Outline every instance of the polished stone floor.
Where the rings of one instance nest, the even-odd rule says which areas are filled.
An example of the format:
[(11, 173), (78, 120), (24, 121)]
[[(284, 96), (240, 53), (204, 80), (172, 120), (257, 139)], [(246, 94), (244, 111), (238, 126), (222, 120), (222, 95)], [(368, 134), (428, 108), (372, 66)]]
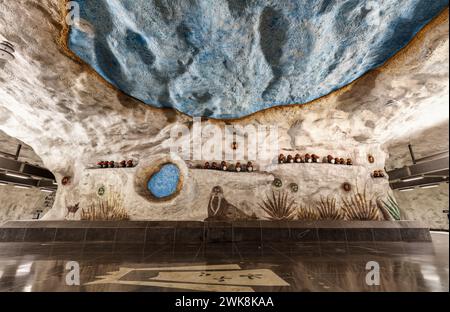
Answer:
[[(184, 245), (146, 245), (94, 243), (54, 243), (50, 244), (28, 243), (0, 243), (0, 291), (208, 291), (370, 291), (449, 291), (449, 234), (432, 233), (433, 243), (419, 242), (410, 243), (392, 242), (327, 243), (269, 243), (262, 245), (254, 243)], [(366, 277), (374, 267), (365, 268), (369, 261), (378, 262), (380, 270), (379, 285), (367, 286)], [(67, 285), (76, 282), (79, 275), (80, 285)]]

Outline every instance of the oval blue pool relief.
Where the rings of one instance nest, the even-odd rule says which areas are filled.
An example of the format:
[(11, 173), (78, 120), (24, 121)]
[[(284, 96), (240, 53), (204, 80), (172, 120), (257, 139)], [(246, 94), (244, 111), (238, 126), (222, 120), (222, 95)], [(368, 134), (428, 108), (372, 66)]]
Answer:
[(179, 169), (176, 165), (172, 164), (164, 164), (160, 170), (151, 176), (147, 184), (147, 188), (153, 196), (159, 199), (170, 197), (176, 193), (180, 179), (180, 173)]

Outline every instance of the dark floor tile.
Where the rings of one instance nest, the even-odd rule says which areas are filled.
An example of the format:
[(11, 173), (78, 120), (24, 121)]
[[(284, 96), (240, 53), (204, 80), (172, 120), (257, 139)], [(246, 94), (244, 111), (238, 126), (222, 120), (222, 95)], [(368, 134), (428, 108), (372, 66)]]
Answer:
[(56, 228), (27, 228), (25, 234), (24, 241), (27, 242), (52, 242), (54, 241), (56, 232)]
[(26, 230), (25, 228), (0, 228), (0, 242), (22, 242), (24, 239), (25, 234)]
[(89, 228), (87, 229), (86, 238), (86, 242), (114, 242), (115, 240), (116, 230), (118, 229), (114, 228), (110, 228), (104, 227), (105, 228), (98, 227), (100, 228)]
[(84, 228), (59, 228), (56, 230), (55, 241), (56, 242), (84, 242), (86, 234), (86, 229)]
[(204, 244), (202, 249), (200, 250), (199, 257), (203, 257), (205, 260), (214, 261), (221, 261), (225, 259), (231, 261), (236, 258), (236, 260), (240, 259), (239, 254), (235, 247), (234, 247), (233, 243), (226, 243), (220, 242), (222, 243), (210, 243)]
[(147, 221), (147, 228), (175, 228), (177, 225), (178, 221)]
[(72, 258), (74, 254), (75, 255), (82, 255), (84, 250), (84, 242), (82, 243), (60, 243), (52, 244), (51, 249), (51, 256), (57, 257), (59, 258), (66, 259), (67, 257)]
[(51, 254), (52, 246), (51, 244), (37, 243), (28, 243), (23, 246), (21, 250), (21, 255), (24, 256), (47, 256)]
[(383, 242), (384, 241), (394, 241), (400, 242), (401, 240), (401, 236), (400, 231), (399, 229), (391, 228), (374, 228), (373, 231), (374, 240)]
[(427, 242), (431, 241), (431, 236), (429, 231), (425, 229), (413, 228), (401, 228), (400, 231), (402, 241), (409, 242), (413, 241), (416, 242)]
[(173, 227), (159, 227), (161, 228), (153, 227), (148, 227), (146, 231), (146, 235), (145, 242), (147, 244), (173, 244), (175, 240), (175, 228)]
[(372, 242), (374, 241), (372, 228), (371, 230), (370, 228), (364, 229), (352, 228), (349, 228), (345, 229), (347, 241), (350, 242), (356, 242), (361, 241)]
[[(234, 249), (241, 255), (258, 255), (262, 254), (264, 248), (262, 243), (242, 242), (237, 242), (235, 243), (234, 244)], [(269, 247), (269, 245), (267, 245), (268, 247), (265, 249), (270, 250), (273, 252), (273, 249)]]
[(271, 228), (267, 227), (261, 227), (261, 237), (263, 242), (285, 242), (290, 240), (290, 233), (289, 228), (283, 227), (275, 227)]
[(345, 231), (344, 229), (324, 228), (319, 228), (318, 231), (318, 237), (320, 241), (320, 242), (335, 241), (346, 242), (346, 238)]
[(261, 242), (262, 240), (261, 229), (258, 225), (258, 227), (241, 227), (233, 226), (233, 242)]
[(178, 243), (200, 243), (204, 242), (205, 234), (205, 230), (203, 226), (199, 227), (195, 227), (193, 226), (191, 227), (177, 227), (176, 229), (175, 238), (175, 242)]
[[(148, 287), (141, 284), (131, 285), (110, 284), (70, 287), (65, 284), (66, 268), (67, 261), (78, 261), (80, 265), (82, 283), (96, 280), (109, 272), (118, 271), (122, 266), (136, 269), (157, 268), (166, 271), (172, 271), (179, 266), (201, 266), (223, 264), (236, 264), (243, 270), (270, 270), (289, 284), (289, 286), (251, 286), (253, 291), (441, 291), (448, 292), (448, 236), (433, 235), (433, 242), (346, 242), (256, 242), (191, 244), (187, 243), (159, 245), (145, 244), (145, 251), (128, 249), (134, 243), (107, 243), (87, 242), (83, 244), (70, 242), (62, 243), (0, 243), (0, 252), (9, 255), (5, 258), (0, 257), (0, 291), (178, 291), (174, 288)], [(366, 265), (368, 261), (376, 261), (380, 264), (381, 285), (376, 287), (366, 286), (365, 279), (367, 272)], [(128, 276), (129, 280), (140, 283), (155, 275), (157, 271), (149, 270), (142, 272), (135, 270), (136, 274)], [(191, 280), (186, 275), (186, 284)], [(372, 247), (375, 244), (377, 253)], [(119, 252), (118, 247), (125, 249)]]
[(139, 242), (134, 243), (132, 242), (118, 242), (116, 241), (114, 248), (114, 253), (124, 253), (128, 254), (143, 253), (145, 249), (145, 245), (143, 241), (139, 243)]
[(118, 228), (116, 232), (116, 237), (115, 241), (120, 243), (127, 242), (135, 243), (139, 243), (143, 244), (145, 240), (146, 234), (146, 228)]
[(150, 221), (117, 221), (117, 228), (145, 228), (148, 226), (149, 222)]
[(99, 254), (112, 254), (114, 250), (114, 243), (112, 242), (105, 242), (101, 243), (95, 242), (86, 242), (83, 250), (84, 256), (88, 256), (90, 254), (94, 254), (92, 255)]
[(347, 254), (349, 254), (348, 246), (346, 242), (337, 241), (335, 242), (327, 241), (329, 242), (322, 242), (321, 240), (320, 244), (321, 254), (323, 256), (339, 256)]
[(220, 225), (216, 224), (218, 225), (209, 225), (205, 227), (205, 241), (210, 242), (232, 242), (232, 226), (230, 225)]
[(313, 228), (291, 228), (290, 231), (290, 238), (292, 241), (299, 242), (314, 242), (318, 241), (318, 234), (317, 229)]
[(164, 249), (174, 250), (173, 249), (173, 242), (169, 244), (145, 244), (144, 248), (144, 252), (145, 256), (150, 256)]

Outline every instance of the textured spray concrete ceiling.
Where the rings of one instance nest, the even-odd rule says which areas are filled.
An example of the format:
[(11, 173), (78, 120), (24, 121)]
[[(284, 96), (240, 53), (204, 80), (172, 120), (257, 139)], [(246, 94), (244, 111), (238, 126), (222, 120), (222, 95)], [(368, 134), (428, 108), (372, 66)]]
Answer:
[(158, 107), (172, 107), (191, 116), (206, 116), (218, 118), (241, 117), (273, 106), (309, 102), (340, 88), (355, 80), (368, 71), (382, 64), (410, 41), (419, 30), (448, 5), (447, 0), (386, 0), (380, 1), (352, 0), (348, 1), (270, 0), (101, 0), (93, 1), (79, 0), (82, 22), (70, 31), (69, 48), (112, 84), (126, 93), (148, 104)]

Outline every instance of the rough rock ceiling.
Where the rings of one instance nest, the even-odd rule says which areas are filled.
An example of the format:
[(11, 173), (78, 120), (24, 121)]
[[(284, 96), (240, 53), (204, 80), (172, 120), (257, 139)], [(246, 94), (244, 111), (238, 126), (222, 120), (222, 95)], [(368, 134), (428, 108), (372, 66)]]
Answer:
[(82, 22), (71, 29), (69, 48), (90, 65), (103, 77), (125, 93), (156, 107), (172, 107), (191, 116), (207, 116), (217, 118), (230, 118), (241, 117), (273, 106), (309, 102), (340, 88), (355, 80), (368, 71), (382, 64), (410, 41), (417, 32), (448, 5), (448, 0), (409, 0), (405, 1), (387, 0), (379, 1), (357, 0), (345, 1), (273, 0), (152, 0), (79, 0)]
[[(66, 54), (59, 40), (63, 29), (60, 0), (31, 1), (27, 0), (0, 1), (0, 40), (9, 40), (16, 47), (15, 60), (8, 63), (0, 70), (0, 130), (30, 145), (48, 168), (60, 177), (64, 175), (76, 175), (86, 166), (103, 159), (144, 158), (155, 154), (168, 152), (171, 143), (170, 130), (180, 124), (190, 125), (193, 119), (172, 110), (154, 109), (107, 87), (86, 65), (76, 62)], [(391, 145), (393, 141), (412, 138), (438, 125), (448, 122), (449, 81), (448, 14), (447, 10), (428, 26), (404, 49), (380, 68), (371, 71), (349, 86), (315, 101), (314, 105), (286, 106), (267, 110), (243, 119), (227, 122), (233, 124), (279, 125), (280, 148), (286, 149), (336, 151), (348, 151), (367, 144)], [(224, 126), (225, 122), (209, 120), (209, 122)], [(423, 142), (425, 149), (433, 143)]]

